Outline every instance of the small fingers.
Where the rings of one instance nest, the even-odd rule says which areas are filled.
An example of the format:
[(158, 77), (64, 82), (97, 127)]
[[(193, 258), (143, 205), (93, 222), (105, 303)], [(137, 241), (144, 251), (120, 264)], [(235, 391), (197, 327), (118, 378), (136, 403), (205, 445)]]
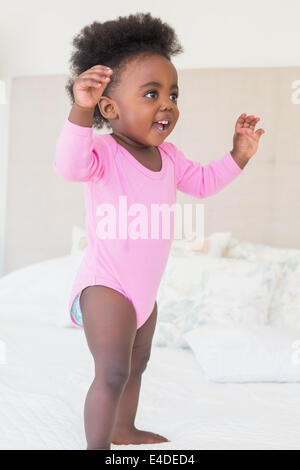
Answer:
[(246, 115), (246, 113), (242, 113), (238, 118), (237, 120), (240, 124), (244, 122)]
[(90, 78), (82, 78), (81, 86), (86, 87), (95, 87), (106, 86), (107, 82), (104, 80), (101, 81)]
[(254, 129), (257, 123), (260, 119), (261, 118), (256, 118), (251, 122), (250, 126), (253, 130)]
[(101, 65), (101, 71), (97, 71), (96, 69), (90, 70), (88, 70), (82, 74), (81, 74), (80, 78), (85, 79), (94, 79), (101, 82), (101, 81), (108, 82), (113, 72), (112, 70), (102, 70), (103, 68)]
[(93, 78), (98, 81), (103, 81), (107, 82), (110, 81), (110, 76), (108, 75), (106, 75), (98, 73), (99, 74), (93, 73), (95, 74), (91, 74), (90, 77)]
[(98, 78), (100, 78), (105, 79), (103, 78), (108, 77), (110, 78), (112, 74), (112, 71), (106, 71), (105, 73), (101, 72), (99, 72), (93, 71), (95, 72), (90, 72), (85, 74), (84, 76), (87, 77)]
[(104, 72), (111, 71), (113, 70), (108, 67), (101, 65), (96, 65), (87, 70), (98, 70)]
[(253, 115), (248, 115), (250, 116), (247, 116), (244, 122), (244, 127), (248, 128), (249, 126), (250, 128), (250, 125), (254, 117)]
[(260, 119), (259, 117), (255, 117), (254, 115), (248, 115), (243, 121), (243, 127), (250, 128), (254, 129), (255, 126)]
[(110, 79), (110, 77), (99, 73), (90, 73), (83, 77), (82, 78), (83, 80), (88, 81), (91, 83), (94, 83), (93, 87), (94, 86), (105, 85), (109, 83)]
[(251, 120), (249, 124), (249, 127), (252, 129), (254, 129), (257, 123), (260, 119), (261, 118), (257, 118), (253, 117), (255, 118)]

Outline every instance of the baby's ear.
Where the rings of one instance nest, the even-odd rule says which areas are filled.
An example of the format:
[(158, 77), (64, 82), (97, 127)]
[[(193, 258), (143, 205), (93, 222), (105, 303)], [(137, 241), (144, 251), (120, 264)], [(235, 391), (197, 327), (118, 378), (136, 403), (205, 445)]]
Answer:
[(110, 120), (117, 119), (118, 117), (117, 105), (116, 105), (115, 101), (107, 96), (101, 96), (98, 103), (99, 110), (103, 117)]

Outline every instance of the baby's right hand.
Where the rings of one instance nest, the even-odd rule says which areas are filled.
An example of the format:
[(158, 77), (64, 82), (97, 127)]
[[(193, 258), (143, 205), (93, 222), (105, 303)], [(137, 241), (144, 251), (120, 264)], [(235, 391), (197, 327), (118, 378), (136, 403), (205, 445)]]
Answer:
[(94, 109), (98, 102), (105, 88), (110, 81), (110, 77), (113, 71), (102, 65), (96, 65), (85, 71), (77, 77), (74, 83), (73, 87), (73, 91), (75, 102), (78, 106), (89, 109)]

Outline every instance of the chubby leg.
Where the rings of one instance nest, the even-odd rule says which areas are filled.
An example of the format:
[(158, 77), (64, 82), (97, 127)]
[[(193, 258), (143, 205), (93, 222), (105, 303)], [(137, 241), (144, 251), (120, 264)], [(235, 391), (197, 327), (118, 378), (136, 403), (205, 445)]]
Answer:
[(129, 377), (132, 349), (136, 332), (136, 315), (134, 307), (128, 299), (119, 292), (108, 287), (96, 285), (83, 289), (80, 297), (83, 325), (88, 345), (94, 360), (95, 370), (95, 377), (88, 391), (84, 408), (84, 420), (87, 443), (87, 450), (110, 449), (112, 435), (117, 414), (117, 410), (122, 392)]
[(150, 356), (152, 341), (157, 319), (157, 303), (155, 302), (154, 308), (151, 314), (145, 323), (137, 330), (132, 350), (130, 375), (122, 394), (118, 408), (116, 421), (112, 439), (112, 444), (135, 444), (165, 442), (169, 440), (162, 436), (151, 432), (138, 430), (134, 424), (138, 404), (142, 374), (146, 368)]

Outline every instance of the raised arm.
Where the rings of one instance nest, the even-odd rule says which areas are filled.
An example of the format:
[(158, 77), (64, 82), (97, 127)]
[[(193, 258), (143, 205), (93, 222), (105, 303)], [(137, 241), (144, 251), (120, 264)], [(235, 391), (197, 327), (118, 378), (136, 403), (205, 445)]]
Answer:
[[(92, 123), (93, 123), (93, 110), (87, 111), (81, 109), (74, 105), (64, 125), (56, 145), (56, 155), (53, 164), (53, 168), (55, 172), (65, 179), (76, 182), (101, 179), (104, 173), (105, 167), (103, 160), (96, 150), (95, 146)], [(89, 122), (92, 125), (88, 126)]]
[(217, 161), (213, 160), (207, 165), (202, 166), (200, 163), (187, 159), (181, 150), (178, 149), (175, 145), (168, 142), (167, 144), (171, 146), (171, 152), (173, 158), (175, 169), (176, 186), (179, 191), (200, 198), (205, 198), (218, 192), (233, 180), (243, 171), (234, 160), (229, 151), (222, 158)]
[(243, 113), (237, 118), (233, 140), (233, 149), (229, 151), (218, 161), (212, 160), (208, 165), (202, 166), (199, 162), (195, 162), (187, 159), (182, 152), (173, 144), (166, 142), (165, 144), (174, 163), (176, 178), (176, 186), (178, 190), (196, 197), (205, 198), (218, 192), (236, 178), (243, 170), (248, 161), (257, 152), (258, 144), (261, 136), (265, 133), (264, 129), (259, 129), (255, 132), (255, 127), (260, 118)]
[(95, 107), (110, 79), (108, 76), (113, 71), (108, 71), (107, 68), (101, 65), (97, 65), (85, 71), (77, 77), (73, 86), (74, 104), (68, 118), (65, 123), (56, 145), (56, 155), (53, 164), (54, 171), (64, 178), (70, 181), (95, 181), (102, 178), (105, 172), (105, 161), (102, 155), (98, 153), (100, 142), (97, 138), (98, 146), (96, 149), (96, 139), (93, 133), (93, 120)]

